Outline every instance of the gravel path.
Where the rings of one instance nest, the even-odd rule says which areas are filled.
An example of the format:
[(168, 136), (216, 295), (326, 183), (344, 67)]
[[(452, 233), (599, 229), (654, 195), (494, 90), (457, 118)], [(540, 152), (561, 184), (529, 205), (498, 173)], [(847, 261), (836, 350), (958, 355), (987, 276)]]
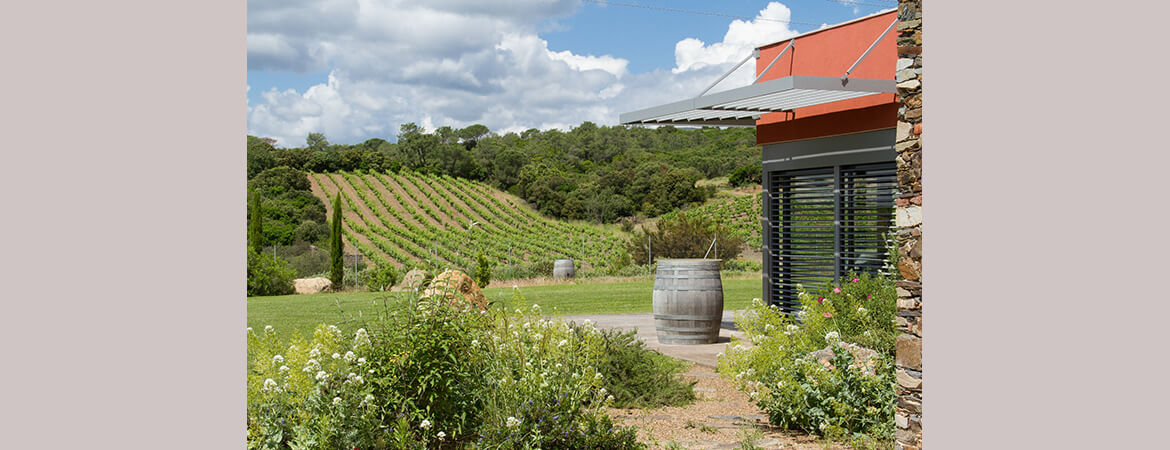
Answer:
[(807, 434), (777, 429), (768, 425), (766, 413), (751, 403), (747, 395), (739, 391), (712, 369), (698, 364), (692, 364), (685, 376), (699, 381), (695, 386), (697, 400), (687, 407), (667, 407), (652, 409), (610, 409), (607, 413), (619, 423), (636, 426), (638, 430), (638, 439), (654, 448), (663, 448), (672, 443), (686, 449), (731, 449), (740, 448), (740, 444), (750, 431), (758, 431), (755, 444), (758, 448), (773, 449), (843, 449), (848, 448)]

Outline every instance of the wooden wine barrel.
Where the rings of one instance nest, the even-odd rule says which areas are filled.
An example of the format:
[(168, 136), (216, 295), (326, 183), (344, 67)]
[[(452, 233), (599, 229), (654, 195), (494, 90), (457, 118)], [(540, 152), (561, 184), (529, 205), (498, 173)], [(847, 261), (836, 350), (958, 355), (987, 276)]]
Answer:
[(553, 272), (553, 279), (560, 279), (575, 278), (575, 270), (573, 260), (569, 259), (557, 259), (554, 261)]
[(718, 259), (659, 259), (652, 298), (654, 319), (659, 342), (665, 344), (710, 344), (717, 342), (723, 311), (723, 294)]

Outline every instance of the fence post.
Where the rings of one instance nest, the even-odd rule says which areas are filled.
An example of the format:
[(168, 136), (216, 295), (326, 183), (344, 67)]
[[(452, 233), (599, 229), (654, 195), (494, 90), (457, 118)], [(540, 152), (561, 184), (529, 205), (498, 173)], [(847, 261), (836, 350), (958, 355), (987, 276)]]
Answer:
[(652, 274), (651, 268), (652, 260), (652, 248), (651, 239), (649, 235), (648, 234), (647, 240), (648, 238), (648, 261), (647, 265), (648, 271), (648, 275)]

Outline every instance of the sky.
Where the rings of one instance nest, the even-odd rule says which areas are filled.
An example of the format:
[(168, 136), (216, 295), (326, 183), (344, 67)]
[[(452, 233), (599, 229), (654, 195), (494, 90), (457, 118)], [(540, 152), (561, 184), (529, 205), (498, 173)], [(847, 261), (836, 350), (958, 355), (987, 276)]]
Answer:
[[(572, 0), (249, 0), (247, 7), (247, 134), (277, 139), (277, 147), (302, 147), (309, 132), (322, 132), (331, 143), (352, 144), (376, 137), (394, 142), (401, 125), (412, 121), (429, 131), (442, 126), (460, 128), (479, 123), (500, 134), (533, 128), (569, 130), (587, 120), (599, 125), (616, 125), (619, 114), (695, 96), (758, 46), (897, 6), (893, 0), (806, 0), (770, 1), (615, 0), (611, 2)], [(754, 79), (751, 61), (718, 85), (712, 92), (747, 85)], [(666, 9), (697, 11), (711, 14), (682, 13)]]

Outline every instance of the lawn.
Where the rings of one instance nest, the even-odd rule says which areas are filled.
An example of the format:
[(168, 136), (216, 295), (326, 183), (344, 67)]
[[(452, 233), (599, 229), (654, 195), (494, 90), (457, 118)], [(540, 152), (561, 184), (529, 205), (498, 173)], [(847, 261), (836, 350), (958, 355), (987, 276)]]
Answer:
[[(495, 305), (510, 308), (539, 304), (545, 313), (563, 315), (633, 313), (653, 311), (651, 303), (653, 280), (605, 283), (591, 283), (520, 287), (515, 290), (525, 297), (526, 305), (512, 301), (512, 288), (488, 288), (483, 292)], [(374, 311), (375, 305), (383, 295), (397, 295), (366, 292), (353, 293), (334, 293), (261, 297), (252, 297), (247, 299), (247, 324), (258, 331), (271, 324), (286, 339), (294, 329), (307, 339), (315, 326), (321, 323), (338, 323), (367, 311)], [(724, 308), (728, 310), (744, 309), (755, 298), (761, 297), (762, 283), (759, 278), (723, 280), (724, 296)]]

